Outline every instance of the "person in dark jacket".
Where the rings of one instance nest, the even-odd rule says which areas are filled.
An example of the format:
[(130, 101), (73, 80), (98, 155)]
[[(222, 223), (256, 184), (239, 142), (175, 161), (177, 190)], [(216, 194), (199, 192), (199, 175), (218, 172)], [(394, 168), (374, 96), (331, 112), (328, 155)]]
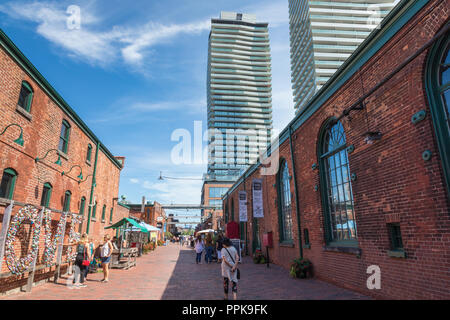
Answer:
[(86, 271), (89, 265), (83, 265), (83, 261), (90, 261), (91, 259), (90, 253), (88, 247), (88, 243), (89, 243), (87, 234), (83, 234), (80, 240), (77, 245), (76, 250), (77, 255), (76, 256), (74, 265), (75, 273), (75, 282), (74, 286), (78, 288), (82, 287), (86, 287), (85, 280)]

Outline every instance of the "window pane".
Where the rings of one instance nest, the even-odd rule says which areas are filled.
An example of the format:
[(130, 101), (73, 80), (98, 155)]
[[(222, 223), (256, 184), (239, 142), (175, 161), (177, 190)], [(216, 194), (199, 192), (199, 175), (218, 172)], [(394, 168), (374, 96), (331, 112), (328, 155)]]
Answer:
[(22, 85), (19, 97), (18, 105), (25, 109), (25, 110), (29, 111), (29, 99), (31, 99), (31, 91), (23, 85)]
[(12, 187), (12, 183), (14, 176), (10, 174), (5, 172), (3, 175), (0, 186), (0, 197), (3, 198), (10, 198), (11, 189)]

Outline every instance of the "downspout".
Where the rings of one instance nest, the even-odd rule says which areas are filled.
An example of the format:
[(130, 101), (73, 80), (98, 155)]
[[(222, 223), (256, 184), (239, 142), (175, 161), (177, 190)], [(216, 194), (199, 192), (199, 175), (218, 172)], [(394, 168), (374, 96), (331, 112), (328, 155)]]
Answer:
[(296, 170), (295, 159), (293, 151), (292, 134), (292, 128), (290, 124), (289, 126), (289, 134), (290, 150), (292, 166), (293, 170), (294, 186), (295, 191), (296, 209), (297, 218), (298, 224), (297, 223), (298, 229), (298, 238), (299, 244), (300, 258), (303, 258), (303, 252), (301, 232), (300, 210), (299, 205), (298, 189), (297, 180)]
[(91, 190), (90, 195), (88, 215), (88, 218), (86, 230), (86, 234), (89, 234), (90, 221), (91, 217), (93, 195), (94, 193), (94, 189), (96, 185), (96, 173), (98, 158), (100, 144), (99, 140), (97, 143), (95, 159), (92, 180)]

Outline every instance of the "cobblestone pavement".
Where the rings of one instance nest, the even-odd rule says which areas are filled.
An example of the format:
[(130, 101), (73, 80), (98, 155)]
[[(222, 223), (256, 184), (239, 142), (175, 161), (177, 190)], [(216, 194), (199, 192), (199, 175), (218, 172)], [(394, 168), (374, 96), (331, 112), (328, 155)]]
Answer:
[[(220, 264), (214, 263), (196, 265), (195, 260), (195, 253), (191, 248), (181, 247), (177, 244), (171, 244), (166, 247), (158, 247), (154, 252), (137, 259), (137, 267), (127, 270), (112, 269), (110, 273), (110, 280), (107, 284), (99, 282), (103, 277), (102, 273), (88, 275), (87, 288), (74, 289), (67, 285), (68, 280), (67, 276), (60, 279), (57, 284), (49, 283), (33, 288), (32, 293), (21, 293), (0, 298), (4, 300), (98, 300), (219, 300), (223, 299), (223, 290)], [(246, 256), (240, 267), (242, 277), (238, 284), (238, 299), (243, 300), (309, 300), (324, 299), (328, 300), (341, 299), (369, 299), (363, 295), (314, 279), (302, 280), (290, 278), (288, 271), (278, 266), (271, 264), (269, 269), (264, 265), (256, 265)]]

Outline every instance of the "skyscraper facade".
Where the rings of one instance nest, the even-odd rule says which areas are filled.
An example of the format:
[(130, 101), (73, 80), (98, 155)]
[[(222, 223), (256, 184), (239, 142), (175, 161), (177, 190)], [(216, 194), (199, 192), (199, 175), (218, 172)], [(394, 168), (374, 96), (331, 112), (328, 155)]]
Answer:
[(271, 59), (268, 28), (268, 23), (258, 23), (255, 16), (246, 14), (229, 12), (222, 12), (219, 19), (211, 19), (211, 30), (209, 38), (207, 85), (208, 118), (209, 140), (209, 159), (207, 178), (214, 181), (233, 182), (252, 164), (256, 162), (260, 151), (265, 150), (270, 142), (272, 127)]
[(290, 35), (291, 49), (291, 66), (294, 102), (296, 113), (300, 112), (317, 91), (327, 82), (343, 63), (365, 39), (398, 2), (398, 0), (328, 0), (324, 1), (302, 0), (289, 0)]

